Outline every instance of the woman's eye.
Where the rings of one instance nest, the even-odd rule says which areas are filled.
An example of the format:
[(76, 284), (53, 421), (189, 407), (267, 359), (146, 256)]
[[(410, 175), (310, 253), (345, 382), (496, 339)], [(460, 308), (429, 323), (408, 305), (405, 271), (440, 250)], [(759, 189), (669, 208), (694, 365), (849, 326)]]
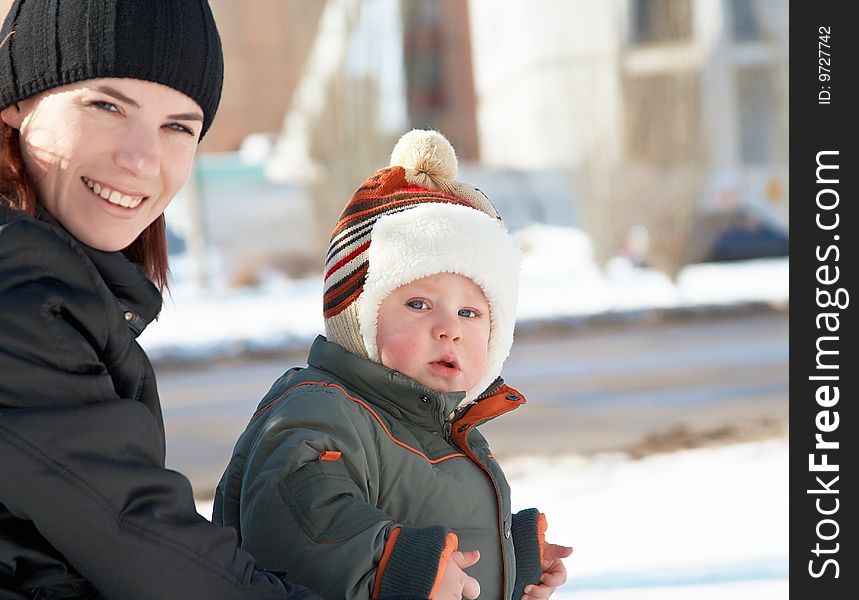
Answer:
[(166, 126), (170, 129), (178, 132), (187, 134), (192, 136), (196, 136), (196, 133), (188, 127), (179, 123), (171, 123)]
[(408, 307), (418, 310), (422, 310), (428, 308), (427, 304), (424, 300), (418, 299), (412, 299), (406, 303)]
[(91, 105), (102, 110), (110, 112), (119, 112), (119, 108), (114, 104), (110, 102), (104, 101), (92, 101)]
[(470, 318), (475, 318), (481, 315), (476, 310), (465, 308), (458, 310), (459, 316)]

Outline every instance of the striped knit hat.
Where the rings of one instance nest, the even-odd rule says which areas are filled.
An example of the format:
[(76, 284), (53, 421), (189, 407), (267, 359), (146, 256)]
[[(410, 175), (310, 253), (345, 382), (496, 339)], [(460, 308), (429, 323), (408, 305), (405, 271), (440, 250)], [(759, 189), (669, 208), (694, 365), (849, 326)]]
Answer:
[(325, 264), (324, 287), (324, 319), (327, 338), (357, 355), (379, 362), (376, 336), (379, 305), (392, 291), (417, 279), (444, 272), (460, 274), (474, 281), (484, 292), (490, 307), (490, 333), (486, 373), (466, 395), (465, 401), (473, 400), (497, 378), (512, 345), (521, 252), (495, 209), (483, 193), (468, 184), (456, 181), (457, 161), (453, 147), (439, 132), (414, 130), (402, 136), (393, 151), (390, 166), (379, 170), (358, 189), (346, 205), (333, 231)]

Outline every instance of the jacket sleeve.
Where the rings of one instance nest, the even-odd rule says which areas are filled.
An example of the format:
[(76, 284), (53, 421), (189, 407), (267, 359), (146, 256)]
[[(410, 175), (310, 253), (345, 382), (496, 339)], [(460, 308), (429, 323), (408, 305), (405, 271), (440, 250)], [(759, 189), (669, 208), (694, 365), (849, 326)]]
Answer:
[[(107, 598), (139, 599), (162, 598), (317, 598), (300, 588), (289, 586), (272, 574), (256, 571), (252, 558), (238, 547), (234, 531), (211, 524), (196, 513), (190, 482), (181, 475), (164, 468), (164, 437), (156, 415), (139, 401), (118, 396), (96, 352), (105, 335), (100, 322), (86, 320), (81, 312), (101, 306), (94, 289), (64, 272), (48, 240), (33, 241), (40, 231), (33, 225), (19, 237), (8, 226), (0, 227), (0, 469), (0, 503), (13, 517), (32, 522), (39, 534)], [(15, 564), (14, 538), (3, 549)]]
[(516, 567), (516, 579), (514, 586), (512, 598), (518, 600), (522, 597), (523, 590), (527, 585), (540, 583), (542, 572), (541, 558), (543, 553), (544, 537), (547, 525), (545, 515), (534, 508), (528, 508), (513, 514), (511, 532), (514, 544)]
[(285, 410), (271, 417), (248, 456), (248, 467), (241, 485), (240, 508), (240, 530), (243, 547), (250, 551), (264, 568), (288, 572), (294, 580), (317, 591), (325, 598), (365, 599), (374, 598), (429, 598), (441, 577), (446, 560), (458, 545), (457, 535), (443, 526), (416, 527), (396, 522), (377, 507), (379, 495), (386, 492), (379, 489), (379, 459), (368, 418), (336, 392), (309, 385), (313, 392), (296, 391)]
[(282, 584), (274, 575), (256, 571), (252, 557), (238, 548), (235, 532), (209, 523), (196, 513), (190, 485), (183, 476), (158, 466), (158, 449), (148, 442), (157, 432), (153, 418), (139, 402), (121, 401), (113, 403), (53, 410), (23, 409), (0, 411), (0, 481), (4, 482), (0, 499), (13, 516), (33, 522), (40, 532), (88, 580), (107, 598), (147, 599), (152, 598), (317, 598), (301, 589)]

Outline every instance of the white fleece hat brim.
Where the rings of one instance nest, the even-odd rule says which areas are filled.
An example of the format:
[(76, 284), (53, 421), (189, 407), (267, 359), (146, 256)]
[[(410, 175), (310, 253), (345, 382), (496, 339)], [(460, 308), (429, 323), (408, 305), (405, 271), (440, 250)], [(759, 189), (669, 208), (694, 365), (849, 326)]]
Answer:
[(474, 400), (498, 377), (513, 343), (521, 254), (516, 242), (499, 221), (480, 211), (460, 205), (428, 203), (380, 218), (373, 227), (368, 255), (369, 266), (358, 306), (358, 319), (361, 336), (370, 359), (379, 362), (379, 355), (376, 341), (378, 313), (381, 303), (392, 291), (415, 280), (439, 273), (456, 273), (472, 279), (482, 290), (490, 306), (490, 330), (486, 371), (474, 387), (466, 392), (465, 402)]

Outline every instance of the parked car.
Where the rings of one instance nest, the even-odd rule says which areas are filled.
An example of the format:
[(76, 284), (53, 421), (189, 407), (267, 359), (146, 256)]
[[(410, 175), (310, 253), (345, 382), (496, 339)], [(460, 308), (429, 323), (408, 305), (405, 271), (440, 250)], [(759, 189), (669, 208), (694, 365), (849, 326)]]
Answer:
[(715, 239), (710, 254), (709, 261), (731, 261), (773, 257), (789, 256), (789, 239), (786, 233), (749, 215), (741, 215), (727, 226)]

